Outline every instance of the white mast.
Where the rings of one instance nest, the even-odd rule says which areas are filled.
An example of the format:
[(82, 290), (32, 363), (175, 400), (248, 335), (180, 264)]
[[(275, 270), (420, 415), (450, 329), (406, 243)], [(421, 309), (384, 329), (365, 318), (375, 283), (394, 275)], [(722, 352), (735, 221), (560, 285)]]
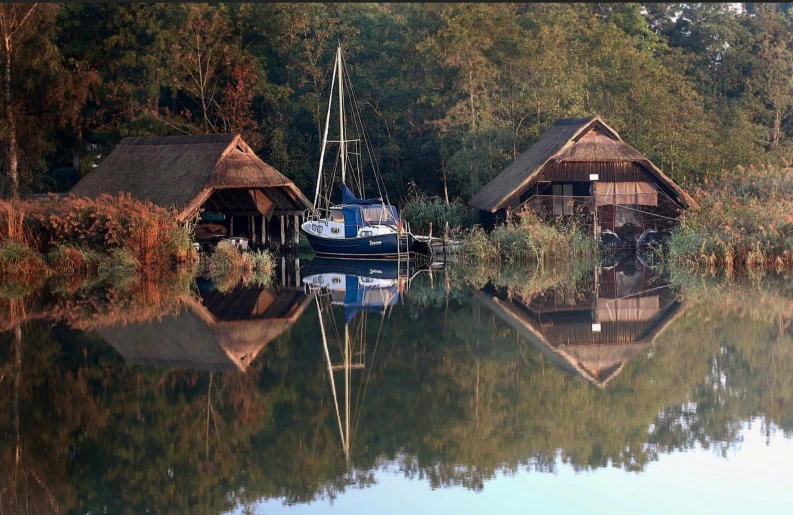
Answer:
[(316, 211), (318, 202), (321, 182), (324, 159), (326, 149), (328, 132), (332, 101), (332, 93), (335, 82), (336, 72), (338, 65), (338, 60), (336, 60), (332, 76), (331, 93), (329, 96), (329, 104), (326, 117), (326, 121), (322, 143), (320, 157), (318, 176), (314, 202), (314, 211)]
[(343, 78), (341, 48), (340, 45), (337, 50), (337, 63), (339, 79), (338, 88), (339, 95), (340, 129), (340, 145), (341, 167), (341, 178), (342, 184), (345, 184), (346, 172), (346, 156), (345, 141), (344, 122), (343, 89)]

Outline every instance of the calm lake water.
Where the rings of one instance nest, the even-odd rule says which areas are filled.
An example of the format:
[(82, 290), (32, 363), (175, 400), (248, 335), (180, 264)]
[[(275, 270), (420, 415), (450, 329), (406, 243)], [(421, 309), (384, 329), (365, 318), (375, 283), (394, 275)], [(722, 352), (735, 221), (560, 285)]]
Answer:
[(123, 291), (49, 290), (0, 302), (0, 507), (3, 513), (528, 513), (743, 513), (756, 509), (793, 510), (793, 292), (790, 277), (726, 282), (694, 276), (673, 276), (632, 257), (562, 270), (503, 272), (496, 276), (462, 267), (419, 271), (376, 262), (343, 262), (318, 258), (277, 270), (275, 285), (227, 290), (206, 281), (180, 286), (133, 284)]

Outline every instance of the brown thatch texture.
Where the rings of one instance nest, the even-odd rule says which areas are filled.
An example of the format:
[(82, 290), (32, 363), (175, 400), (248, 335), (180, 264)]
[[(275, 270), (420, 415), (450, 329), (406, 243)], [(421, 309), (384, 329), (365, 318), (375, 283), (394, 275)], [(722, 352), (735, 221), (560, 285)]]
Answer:
[(71, 190), (77, 196), (96, 196), (103, 193), (129, 192), (138, 200), (147, 200), (164, 207), (178, 209), (183, 220), (200, 206), (199, 200), (206, 198), (215, 189), (239, 188), (250, 189), (261, 188), (268, 197), (277, 198), (276, 208), (287, 211), (298, 211), (310, 207), (310, 202), (291, 181), (256, 156), (238, 135), (230, 134), (160, 137), (125, 137), (107, 158)]
[(696, 202), (644, 156), (623, 141), (615, 130), (610, 127), (598, 116), (582, 118), (568, 118), (560, 120), (541, 136), (537, 142), (519, 156), (469, 201), (470, 206), (493, 213), (507, 206), (510, 201), (531, 186), (547, 163), (551, 162), (558, 163), (567, 161), (586, 162), (635, 162), (641, 164), (661, 183), (665, 185), (675, 193), (680, 204), (688, 208), (696, 207)]
[(581, 137), (578, 141), (566, 146), (554, 157), (554, 162), (563, 162), (567, 161), (580, 162), (603, 161), (638, 161), (646, 158), (622, 140), (614, 139), (598, 128), (594, 128)]

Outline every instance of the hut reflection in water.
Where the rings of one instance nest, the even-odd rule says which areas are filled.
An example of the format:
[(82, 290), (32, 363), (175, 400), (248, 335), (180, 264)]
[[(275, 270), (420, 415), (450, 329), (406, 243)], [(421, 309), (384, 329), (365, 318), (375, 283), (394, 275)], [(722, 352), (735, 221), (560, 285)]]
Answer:
[(231, 370), (245, 370), (268, 343), (286, 331), (301, 315), (311, 300), (311, 296), (306, 296), (302, 288), (290, 287), (280, 288), (253, 286), (222, 293), (210, 288), (203, 288), (200, 300), (188, 299), (178, 314), (140, 323), (99, 328), (95, 331), (120, 353), (128, 364), (216, 371)]
[(648, 349), (669, 324), (681, 313), (681, 304), (669, 283), (652, 269), (630, 257), (610, 266), (596, 268), (589, 281), (572, 291), (559, 288), (547, 290), (528, 298), (498, 290), (489, 286), (475, 293), (476, 298), (517, 331), (522, 336), (539, 348), (558, 366), (585, 379), (598, 388), (603, 388), (618, 375), (628, 361)]

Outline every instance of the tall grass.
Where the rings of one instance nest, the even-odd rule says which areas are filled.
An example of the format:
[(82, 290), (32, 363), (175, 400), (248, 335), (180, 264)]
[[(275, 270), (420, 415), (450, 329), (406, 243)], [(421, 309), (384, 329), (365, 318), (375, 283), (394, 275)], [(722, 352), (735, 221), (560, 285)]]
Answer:
[(723, 269), (729, 271), (739, 267), (754, 269), (785, 269), (793, 265), (793, 168), (780, 169), (769, 166), (751, 167), (747, 169), (739, 168), (733, 173), (725, 176), (694, 192), (694, 196), (700, 205), (699, 211), (687, 213), (669, 239), (668, 258), (674, 265), (692, 269)]
[(116, 196), (102, 195), (94, 199), (84, 198), (51, 196), (45, 199), (12, 202), (0, 201), (0, 242), (7, 240), (21, 241), (40, 253), (45, 254), (60, 245), (67, 245), (81, 249), (93, 249), (109, 253), (113, 249), (123, 249), (148, 269), (195, 257), (188, 228), (177, 221), (175, 212), (150, 203), (137, 201), (127, 194), (121, 194)]
[(470, 226), (471, 222), (469, 210), (460, 198), (448, 205), (438, 196), (431, 197), (424, 194), (412, 195), (402, 209), (402, 217), (410, 223), (411, 228), (414, 232), (427, 234), (432, 223), (434, 236), (440, 235), (444, 230), (446, 223), (452, 228), (466, 228)]
[(203, 260), (199, 267), (199, 273), (207, 277), (214, 282), (219, 291), (223, 292), (231, 290), (241, 284), (245, 286), (253, 284), (265, 285), (270, 283), (275, 269), (275, 262), (269, 251), (242, 251), (229, 242), (225, 241), (219, 243), (212, 253)]
[[(117, 196), (103, 195), (95, 199), (53, 196), (40, 200), (0, 202), (0, 246), (8, 258), (27, 256), (20, 266), (29, 265), (39, 270), (42, 266), (51, 273), (60, 276), (100, 273), (104, 282), (114, 282), (135, 274), (156, 278), (170, 269), (174, 263), (193, 262), (198, 258), (191, 242), (190, 228), (178, 222), (174, 212), (149, 203), (137, 201), (125, 193)], [(30, 274), (18, 274), (17, 280), (30, 280)], [(0, 277), (0, 283), (9, 282), (9, 277)], [(22, 246), (29, 250), (22, 254)]]
[(598, 244), (574, 224), (558, 223), (553, 225), (543, 222), (533, 211), (526, 211), (520, 215), (518, 223), (501, 225), (489, 234), (479, 227), (475, 227), (462, 238), (462, 261), (471, 264), (482, 264), (490, 266), (499, 266), (503, 263), (510, 264), (532, 264), (543, 265), (549, 262), (587, 258), (597, 254)]

